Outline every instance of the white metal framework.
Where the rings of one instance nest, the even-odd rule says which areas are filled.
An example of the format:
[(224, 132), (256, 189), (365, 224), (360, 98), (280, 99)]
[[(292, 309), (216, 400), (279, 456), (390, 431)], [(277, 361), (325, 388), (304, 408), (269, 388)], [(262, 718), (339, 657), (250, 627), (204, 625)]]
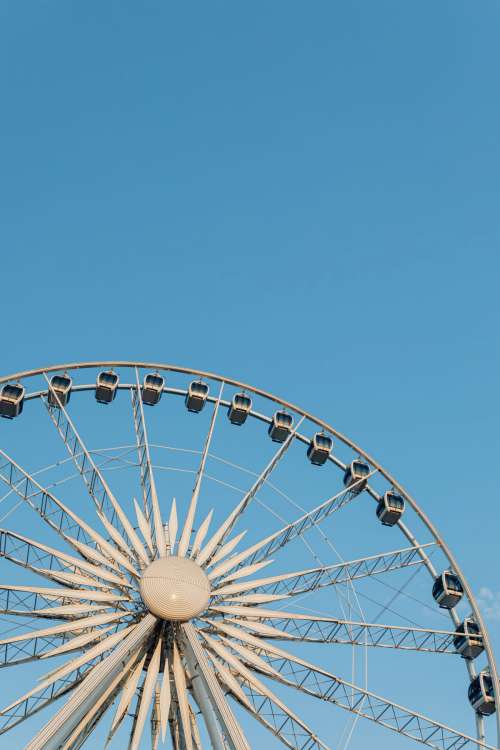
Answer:
[[(247, 750), (260, 744), (302, 750), (348, 747), (360, 716), (367, 719), (361, 745), (369, 744), (371, 730), (390, 748), (417, 742), (437, 750), (500, 748), (498, 725), (498, 677), (489, 638), (475, 598), (457, 562), (437, 530), (409, 493), (373, 458), (327, 423), (271, 394), (217, 374), (157, 363), (116, 361), (67, 364), (18, 373), (0, 379), (0, 473), (5, 493), (0, 499), (0, 519), (41, 518), (40, 535), (24, 520), (20, 529), (0, 528), (0, 550), (5, 578), (0, 579), (0, 616), (9, 625), (0, 632), (0, 667), (28, 664), (35, 685), (10, 697), (0, 712), (0, 736), (27, 722), (33, 730), (24, 750), (78, 750), (102, 738), (105, 747), (149, 748)], [(99, 434), (111, 424), (121, 403), (127, 410), (133, 443), (98, 449)], [(371, 532), (364, 519), (392, 497), (390, 522)], [(157, 434), (168, 425), (190, 447), (168, 446), (151, 438), (154, 418)], [(50, 438), (40, 438), (42, 428), (66, 450), (42, 469), (37, 455), (48, 455)], [(449, 688), (450, 718), (443, 716), (443, 690), (461, 680), (463, 701)], [(93, 392), (102, 409), (94, 435), (83, 437), (97, 421), (88, 404)], [(187, 478), (190, 492), (176, 498), (166, 493)], [(185, 400), (186, 427), (168, 408)], [(17, 685), (8, 669), (2, 673), (3, 696)], [(425, 602), (421, 587), (421, 570), (431, 574)], [(189, 440), (198, 419), (203, 425), (202, 440)], [(158, 457), (168, 451), (180, 461), (165, 466)], [(377, 546), (399, 531), (405, 540)], [(35, 676), (35, 668), (46, 660), (51, 670)], [(357, 551), (348, 557), (338, 553), (339, 545)], [(296, 488), (300, 504), (281, 485)], [(238, 443), (232, 435), (248, 435), (249, 444)], [(350, 721), (341, 725), (338, 708), (343, 709)], [(287, 485), (282, 477), (287, 466), (293, 478)], [(219, 456), (219, 446), (227, 447), (231, 457)], [(265, 422), (272, 441), (257, 427)], [(368, 659), (375, 655), (368, 685)], [(45, 420), (41, 429), (32, 427), (34, 419)]]

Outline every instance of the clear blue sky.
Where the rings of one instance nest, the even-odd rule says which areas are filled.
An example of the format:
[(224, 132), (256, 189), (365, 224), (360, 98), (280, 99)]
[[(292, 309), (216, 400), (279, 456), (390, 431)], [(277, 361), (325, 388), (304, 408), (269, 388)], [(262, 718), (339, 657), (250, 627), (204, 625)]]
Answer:
[(151, 359), (220, 371), (275, 392), (323, 416), (381, 460), (407, 485), (448, 538), (475, 589), (488, 588), (490, 627), (500, 654), (500, 621), (498, 461), (500, 110), (498, 91), (500, 6), (495, 0), (300, 2), (247, 3), (17, 2), (0, 2), (0, 205), (2, 372), (79, 359)]

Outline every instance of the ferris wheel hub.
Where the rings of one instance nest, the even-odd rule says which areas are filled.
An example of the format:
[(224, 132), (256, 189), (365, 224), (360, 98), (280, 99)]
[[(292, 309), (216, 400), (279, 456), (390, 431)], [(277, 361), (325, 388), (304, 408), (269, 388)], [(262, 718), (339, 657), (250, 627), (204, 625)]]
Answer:
[(156, 616), (164, 620), (185, 622), (201, 614), (207, 608), (210, 597), (210, 583), (206, 575), (197, 563), (190, 559), (173, 556), (169, 556), (156, 560), (145, 569), (140, 582), (140, 591), (143, 602), (149, 611)]

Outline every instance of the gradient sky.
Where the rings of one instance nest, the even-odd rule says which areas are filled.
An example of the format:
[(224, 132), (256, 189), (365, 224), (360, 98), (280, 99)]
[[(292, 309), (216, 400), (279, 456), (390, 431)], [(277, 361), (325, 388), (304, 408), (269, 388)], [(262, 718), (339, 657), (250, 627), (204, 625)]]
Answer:
[(118, 358), (171, 362), (224, 373), (277, 393), (324, 417), (380, 459), (413, 493), (444, 534), (483, 601), (496, 648), (500, 654), (500, 622), (498, 456), (498, 326), (500, 155), (499, 37), (500, 7), (496, 0), (300, 2), (247, 3), (19, 2), (0, 1), (0, 205), (2, 373), (66, 361)]

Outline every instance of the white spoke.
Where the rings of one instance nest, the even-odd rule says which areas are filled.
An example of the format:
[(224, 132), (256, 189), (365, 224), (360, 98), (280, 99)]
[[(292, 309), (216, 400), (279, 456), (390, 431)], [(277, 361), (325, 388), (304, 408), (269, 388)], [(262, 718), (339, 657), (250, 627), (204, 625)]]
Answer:
[(213, 510), (212, 508), (201, 524), (195, 536), (191, 553), (191, 557), (195, 558), (199, 552), (208, 531), (213, 515)]
[(129, 673), (124, 684), (120, 700), (111, 724), (107, 739), (106, 746), (107, 747), (127, 714), (136, 691), (139, 680), (143, 674), (143, 670), (146, 658), (145, 653), (134, 668), (129, 669)]
[[(272, 558), (258, 563), (255, 563), (242, 567), (237, 571), (230, 574), (219, 582), (219, 586), (222, 586), (229, 582), (233, 582), (242, 578), (247, 577), (256, 573), (274, 562)], [(213, 580), (225, 574), (233, 567), (232, 561), (231, 559), (223, 563), (208, 574), (209, 580)]]
[(297, 425), (269, 462), (255, 481), (250, 489), (218, 529), (198, 555), (196, 559), (201, 566), (206, 563), (223, 543), (240, 517), (245, 511), (286, 452), (290, 446), (293, 439), (304, 418), (301, 418)]
[(138, 504), (134, 497), (133, 502), (135, 511), (138, 524), (151, 556), (152, 558), (154, 554), (154, 548), (150, 525), (144, 514)]
[(152, 468), (144, 409), (141, 394), (141, 388), (137, 366), (135, 370), (136, 380), (136, 388), (131, 390), (132, 403), (137, 445), (139, 457), (141, 481), (145, 514), (148, 522), (153, 524), (156, 549), (160, 557), (164, 557), (166, 553), (166, 546), (154, 475)]
[(247, 533), (247, 530), (244, 530), (229, 541), (226, 544), (222, 545), (216, 555), (213, 556), (210, 562), (210, 567), (214, 566), (221, 560), (228, 556), (235, 548)]
[(26, 586), (10, 586), (0, 585), (0, 612), (23, 615), (30, 614), (40, 602), (48, 607), (64, 605), (77, 601), (88, 601), (119, 606), (121, 602), (127, 601), (128, 597), (109, 592), (67, 588), (59, 589), (48, 587)]
[(98, 626), (118, 621), (126, 617), (130, 617), (129, 613), (114, 613), (110, 614), (102, 614), (71, 621), (66, 623), (50, 627), (27, 632), (4, 640), (0, 640), (0, 646), (4, 646), (8, 644), (15, 643), (30, 639), (56, 635), (70, 633), (89, 628), (94, 628)]
[(213, 410), (208, 433), (206, 437), (199, 468), (197, 474), (186, 519), (179, 543), (178, 548), (178, 555), (184, 557), (187, 553), (195, 519), (199, 495), (207, 458), (214, 430), (223, 390), (224, 384), (221, 383), (218, 397)]
[(349, 621), (334, 618), (275, 610), (269, 610), (245, 606), (215, 606), (210, 609), (225, 615), (236, 617), (230, 622), (258, 631), (263, 635), (283, 640), (299, 640), (303, 642), (340, 643), (375, 646), (405, 650), (427, 651), (443, 653), (457, 653), (453, 641), (455, 632), (412, 627), (394, 626), (378, 623), (369, 623)]
[(41, 518), (79, 551), (85, 550), (91, 555), (94, 547), (102, 551), (102, 556), (93, 559), (100, 563), (114, 567), (117, 563), (130, 565), (108, 542), (54, 495), (46, 489), (7, 455), (4, 451), (0, 450), (1, 463), (0, 468), (0, 479), (37, 512)]
[(123, 663), (135, 653), (139, 658), (141, 650), (157, 625), (157, 619), (149, 614), (137, 625), (127, 629), (126, 637), (122, 638), (125, 631), (121, 631), (122, 641), (107, 657), (90, 672), (80, 686), (73, 692), (64, 709), (51, 719), (26, 746), (25, 750), (46, 750), (67, 738), (81, 720), (91, 704), (96, 690), (101, 688), (106, 689), (115, 677), (118, 671), (123, 670)]
[(14, 708), (18, 707), (27, 702), (30, 698), (34, 698), (39, 692), (42, 693), (47, 688), (52, 686), (77, 671), (80, 667), (102, 655), (106, 651), (114, 647), (119, 640), (126, 634), (125, 631), (121, 631), (109, 637), (97, 645), (85, 652), (83, 656), (73, 659), (54, 670), (48, 675), (32, 689), (15, 701), (10, 704), (1, 711), (0, 715), (10, 714)]
[(186, 750), (193, 750), (192, 746), (189, 715), (189, 707), (184, 669), (176, 642), (174, 640), (173, 647), (173, 673), (183, 733), (186, 745)]
[(41, 658), (46, 659), (66, 653), (77, 650), (81, 651), (83, 647), (100, 640), (113, 629), (114, 625), (110, 625), (98, 629), (80, 636), (72, 637), (64, 644), (44, 653)]
[[(135, 531), (129, 521), (121, 506), (113, 494), (76, 429), (65, 408), (61, 403), (54, 390), (53, 394), (59, 406), (51, 406), (46, 398), (42, 399), (53, 422), (62, 438), (75, 465), (84, 480), (90, 495), (100, 513), (112, 523), (122, 535), (128, 537), (134, 550), (135, 555), (129, 550), (130, 557), (137, 556), (146, 566), (149, 561), (147, 554)], [(49, 380), (44, 372), (43, 374), (50, 388)]]
[(19, 611), (7, 610), (5, 614), (14, 615), (19, 615), (28, 616), (34, 618), (65, 620), (74, 620), (84, 615), (88, 615), (93, 612), (95, 613), (108, 611), (112, 609), (116, 612), (116, 608), (112, 608), (105, 605), (74, 604), (72, 605), (54, 606), (35, 610), (31, 610), (21, 613)]
[(169, 548), (170, 554), (174, 554), (174, 550), (176, 542), (178, 527), (178, 517), (177, 512), (176, 501), (173, 497), (169, 519), (168, 526), (168, 534)]
[[(234, 556), (231, 560), (231, 568), (236, 568), (249, 558), (249, 564), (257, 563), (267, 559), (278, 550), (293, 540), (301, 536), (310, 529), (316, 526), (333, 513), (341, 508), (360, 494), (355, 488), (363, 480), (359, 480), (349, 488), (342, 490), (319, 505), (311, 511), (303, 515), (293, 522), (285, 526)], [(374, 470), (368, 475), (367, 479), (375, 474), (378, 470)], [(214, 564), (215, 557), (210, 563)]]
[[(12, 532), (0, 528), (0, 557), (4, 557), (17, 565), (24, 567), (49, 579), (74, 587), (85, 585), (105, 589), (116, 588), (117, 584), (106, 583), (96, 579), (90, 571), (88, 563), (83, 562), (52, 548)], [(123, 591), (123, 586), (120, 582), (120, 590)], [(83, 575), (82, 570), (90, 575)]]
[(242, 730), (230, 709), (225, 699), (219, 684), (209, 664), (208, 659), (192, 625), (188, 623), (182, 626), (182, 630), (185, 637), (184, 643), (191, 672), (200, 676), (204, 685), (225, 735), (230, 744), (232, 750), (250, 750), (250, 746), (244, 735)]
[(279, 575), (257, 580), (223, 585), (212, 592), (215, 596), (226, 597), (233, 594), (240, 594), (246, 592), (254, 592), (258, 594), (284, 594), (288, 596), (293, 596), (318, 589), (327, 586), (348, 582), (360, 578), (377, 575), (402, 568), (424, 564), (420, 554), (421, 548), (431, 546), (435, 543), (408, 548), (348, 562)]
[(125, 678), (136, 659), (135, 655), (133, 655), (115, 677), (107, 689), (103, 691), (101, 695), (94, 700), (88, 712), (69, 737), (60, 750), (74, 750), (75, 747), (81, 747), (82, 742), (75, 744), (80, 739), (84, 741), (87, 738), (89, 726), (93, 728), (99, 719), (110, 706), (118, 693)]
[(168, 719), (170, 709), (171, 699), (170, 670), (170, 664), (167, 652), (165, 649), (164, 656), (164, 668), (159, 697), (159, 705), (160, 723), (162, 742), (165, 742)]
[(147, 716), (150, 708), (159, 671), (162, 645), (162, 638), (158, 637), (145, 677), (134, 729), (130, 750), (138, 750)]

